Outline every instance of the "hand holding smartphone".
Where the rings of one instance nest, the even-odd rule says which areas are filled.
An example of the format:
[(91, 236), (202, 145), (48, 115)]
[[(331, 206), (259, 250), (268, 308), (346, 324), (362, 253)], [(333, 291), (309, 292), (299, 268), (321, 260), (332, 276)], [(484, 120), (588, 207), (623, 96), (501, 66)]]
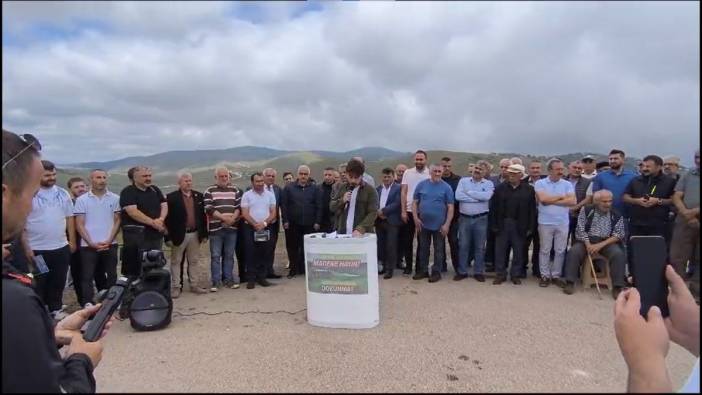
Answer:
[(633, 275), (634, 285), (641, 296), (641, 307), (640, 314), (645, 318), (649, 310), (653, 306), (658, 306), (661, 311), (663, 317), (669, 316), (669, 310), (667, 302), (668, 292), (668, 283), (665, 275), (667, 255), (665, 241), (663, 237), (659, 236), (631, 236), (630, 242), (633, 265), (630, 269)]

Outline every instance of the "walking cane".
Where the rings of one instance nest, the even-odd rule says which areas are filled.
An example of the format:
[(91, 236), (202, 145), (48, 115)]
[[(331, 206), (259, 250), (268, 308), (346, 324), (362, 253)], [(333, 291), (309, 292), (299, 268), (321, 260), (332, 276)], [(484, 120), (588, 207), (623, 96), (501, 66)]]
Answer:
[(590, 253), (588, 251), (587, 256), (588, 260), (593, 278), (595, 282), (596, 287), (598, 294), (598, 299), (602, 299), (601, 291), (599, 285), (595, 269)]

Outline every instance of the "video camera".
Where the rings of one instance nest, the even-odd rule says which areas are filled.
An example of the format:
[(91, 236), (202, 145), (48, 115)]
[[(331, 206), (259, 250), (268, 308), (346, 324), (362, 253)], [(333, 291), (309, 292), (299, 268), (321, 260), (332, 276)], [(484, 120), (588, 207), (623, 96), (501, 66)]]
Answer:
[(142, 270), (142, 276), (150, 271), (163, 268), (167, 263), (164, 252), (160, 250), (149, 250), (147, 251), (141, 251), (140, 258), (140, 262)]

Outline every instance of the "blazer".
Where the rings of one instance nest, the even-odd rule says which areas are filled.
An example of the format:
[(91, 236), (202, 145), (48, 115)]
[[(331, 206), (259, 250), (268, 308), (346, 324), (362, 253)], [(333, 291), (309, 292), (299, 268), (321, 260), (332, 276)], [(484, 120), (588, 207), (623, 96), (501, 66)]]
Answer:
[[(186, 228), (185, 224), (186, 220), (186, 213), (181, 190), (177, 190), (167, 194), (166, 199), (168, 207), (168, 214), (165, 220), (165, 225), (168, 231), (168, 238), (172, 241), (175, 246), (179, 246), (185, 238)], [(192, 193), (194, 204), (195, 221), (198, 235), (198, 240), (201, 242), (206, 239), (208, 234), (207, 229), (207, 220), (205, 215), (204, 200), (203, 193), (193, 190)]]
[[(401, 217), (401, 186), (393, 181), (390, 189), (386, 205), (382, 210), (383, 214), (387, 217), (387, 224), (399, 226), (403, 224)], [(380, 203), (380, 197), (382, 193), (383, 185), (379, 185), (376, 189), (378, 197), (378, 206)]]

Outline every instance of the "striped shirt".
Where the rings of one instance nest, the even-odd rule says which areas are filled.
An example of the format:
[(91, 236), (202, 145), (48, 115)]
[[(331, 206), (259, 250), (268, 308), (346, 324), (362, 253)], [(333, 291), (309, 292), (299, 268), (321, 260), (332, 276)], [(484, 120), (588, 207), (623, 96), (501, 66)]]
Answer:
[(624, 218), (621, 216), (615, 224), (615, 229), (611, 230), (611, 212), (603, 213), (596, 208), (591, 211), (592, 221), (589, 232), (586, 232), (585, 227), (587, 221), (586, 208), (582, 207), (580, 210), (576, 227), (575, 235), (577, 240), (583, 241), (589, 241), (589, 237), (596, 237), (604, 240), (612, 236), (617, 236), (621, 242), (625, 240)]
[[(233, 214), (239, 211), (242, 197), (242, 191), (232, 184), (225, 187), (221, 187), (217, 185), (212, 185), (205, 190), (204, 197), (205, 210), (209, 217), (209, 232), (215, 232), (223, 228), (221, 220), (213, 218), (213, 213), (216, 211), (222, 214)], [(237, 228), (236, 223), (232, 228)]]

